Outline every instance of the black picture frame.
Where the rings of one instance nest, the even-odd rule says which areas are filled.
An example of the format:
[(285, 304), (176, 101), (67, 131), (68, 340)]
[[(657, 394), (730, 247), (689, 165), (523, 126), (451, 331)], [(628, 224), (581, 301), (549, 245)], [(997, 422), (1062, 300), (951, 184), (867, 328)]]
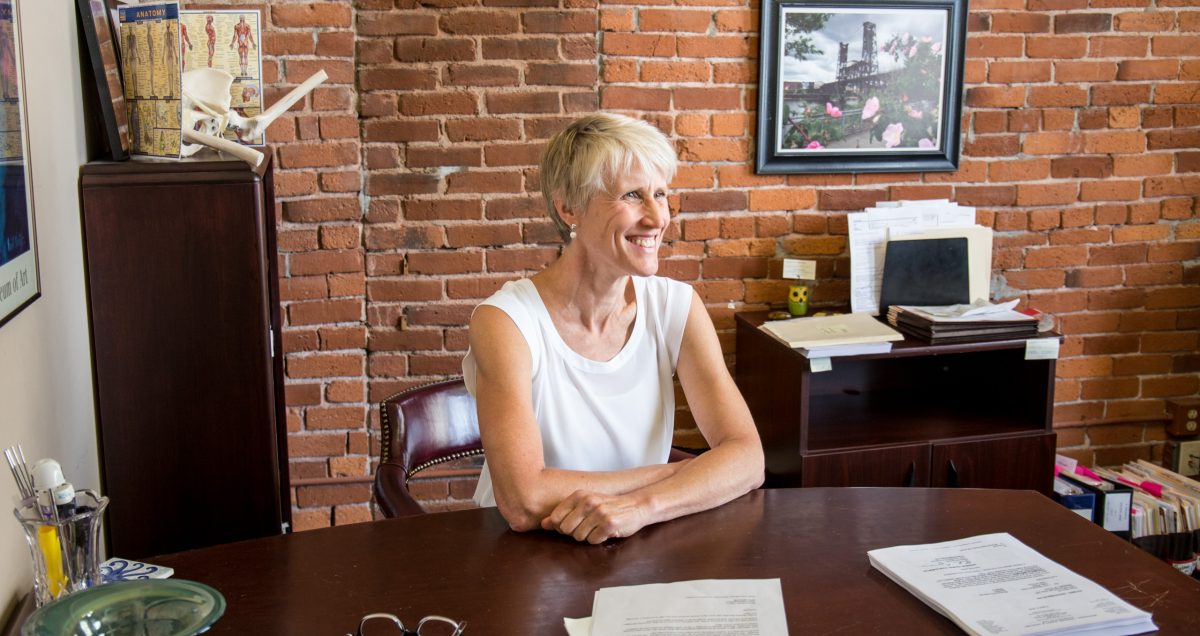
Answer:
[(28, 107), (24, 80), (26, 75), (18, 0), (0, 0), (0, 328), (42, 296), (34, 205), (31, 150), (28, 126)]
[(967, 11), (967, 0), (762, 0), (759, 93), (755, 165), (758, 174), (956, 171), (961, 145), (961, 109)]
[(104, 0), (76, 0), (92, 73), (96, 86), (96, 94), (94, 102), (100, 111), (100, 121), (111, 159), (119, 161), (129, 158), (128, 116), (122, 84), (121, 69), (110, 16), (110, 4)]

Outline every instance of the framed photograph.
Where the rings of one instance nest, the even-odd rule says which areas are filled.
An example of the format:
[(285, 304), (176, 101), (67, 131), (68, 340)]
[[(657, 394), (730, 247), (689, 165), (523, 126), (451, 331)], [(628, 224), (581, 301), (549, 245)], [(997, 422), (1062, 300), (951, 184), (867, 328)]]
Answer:
[(967, 11), (966, 0), (847, 0), (829, 1), (763, 0), (756, 167), (759, 174), (953, 171), (959, 160), (963, 62)]
[(0, 325), (4, 324), (40, 297), (40, 286), (30, 165), (22, 54), (16, 0), (0, 0), (0, 132), (2, 139), (0, 146), (0, 253)]
[(122, 82), (121, 67), (114, 39), (115, 33), (111, 20), (109, 3), (104, 0), (76, 0), (88, 52), (92, 75), (95, 79), (96, 89), (96, 103), (100, 111), (99, 121), (102, 125), (110, 156), (114, 161), (128, 159), (130, 145), (126, 106)]

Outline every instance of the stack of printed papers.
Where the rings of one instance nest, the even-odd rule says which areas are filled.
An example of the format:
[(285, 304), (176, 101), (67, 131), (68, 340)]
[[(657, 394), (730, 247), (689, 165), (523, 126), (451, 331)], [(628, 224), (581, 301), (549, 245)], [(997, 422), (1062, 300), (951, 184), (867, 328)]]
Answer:
[(871, 565), (952, 621), (968, 633), (983, 636), (1004, 635), (1041, 635), (1078, 634), (1120, 636), (1140, 634), (1156, 630), (1150, 614), (1129, 604), (1102, 587), (1036, 552), (1007, 533), (996, 533), (941, 543), (903, 546), (868, 551)]
[(595, 593), (592, 617), (578, 619), (564, 618), (564, 625), (569, 636), (643, 636), (651, 634), (706, 635), (756, 635), (787, 636), (788, 632), (780, 579), (713, 579), (602, 588)]

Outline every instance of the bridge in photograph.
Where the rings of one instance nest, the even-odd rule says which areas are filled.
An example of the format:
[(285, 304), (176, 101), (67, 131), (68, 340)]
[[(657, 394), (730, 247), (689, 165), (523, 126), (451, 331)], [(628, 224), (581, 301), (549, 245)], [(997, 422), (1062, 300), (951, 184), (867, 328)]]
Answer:
[(824, 83), (818, 86), (813, 82), (783, 82), (784, 101), (833, 102), (844, 106), (848, 97), (868, 98), (870, 92), (885, 87), (898, 70), (880, 73), (878, 69), (878, 51), (876, 43), (876, 24), (865, 20), (862, 24), (863, 31), (861, 47), (861, 59), (849, 60), (849, 42), (840, 42), (836, 77), (836, 81)]
[(843, 103), (847, 97), (854, 96), (866, 99), (871, 91), (885, 87), (899, 71), (895, 70), (881, 73), (849, 77), (818, 85), (810, 82), (784, 82), (783, 99), (788, 102), (805, 101), (816, 103), (831, 102)]

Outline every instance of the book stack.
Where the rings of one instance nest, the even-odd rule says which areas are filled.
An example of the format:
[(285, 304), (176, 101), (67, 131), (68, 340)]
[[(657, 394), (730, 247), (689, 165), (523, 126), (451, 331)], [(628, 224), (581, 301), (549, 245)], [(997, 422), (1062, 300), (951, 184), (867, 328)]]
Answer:
[(889, 308), (887, 318), (889, 323), (904, 333), (932, 343), (948, 343), (990, 340), (1024, 339), (1037, 336), (1039, 328), (1038, 314), (1015, 311), (1013, 302), (1000, 305), (981, 303), (970, 305), (955, 305), (940, 307), (920, 307), (904, 305), (894, 305)]

